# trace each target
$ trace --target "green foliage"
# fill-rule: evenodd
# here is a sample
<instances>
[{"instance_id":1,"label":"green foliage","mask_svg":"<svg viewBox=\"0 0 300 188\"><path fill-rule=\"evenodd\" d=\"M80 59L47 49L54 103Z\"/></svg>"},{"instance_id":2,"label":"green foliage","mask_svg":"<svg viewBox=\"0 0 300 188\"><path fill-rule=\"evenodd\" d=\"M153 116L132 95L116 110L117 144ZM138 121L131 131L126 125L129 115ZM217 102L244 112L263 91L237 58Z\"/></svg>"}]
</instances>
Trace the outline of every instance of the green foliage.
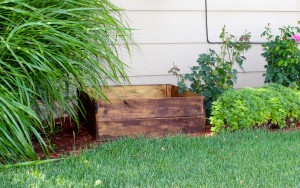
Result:
<instances>
[{"instance_id":1,"label":"green foliage","mask_svg":"<svg viewBox=\"0 0 300 188\"><path fill-rule=\"evenodd\" d=\"M212 115L209 122L211 123L213 132L217 133L223 130L234 130L264 126L283 128L287 126L292 126L300 120L300 93L293 89L277 84L271 84L271 85L256 89L250 88L246 88L238 90L231 90L226 92L219 97L218 100L213 103L212 111Z\"/></svg>"},{"instance_id":2,"label":"green foliage","mask_svg":"<svg viewBox=\"0 0 300 188\"><path fill-rule=\"evenodd\" d=\"M300 28L296 27L292 27L290 26L279 28L281 34L279 35L273 36L270 29L269 25L265 28L266 30L261 35L267 38L268 43L262 44L264 52L262 55L267 61L266 69L266 73L264 74L265 78L265 83L276 83L281 84L285 86L292 86L300 84L300 52L298 48L298 43L292 38L296 32L300 32Z\"/></svg>"},{"instance_id":3,"label":"green foliage","mask_svg":"<svg viewBox=\"0 0 300 188\"><path fill-rule=\"evenodd\" d=\"M11 0L0 2L0 65L0 163L10 163L27 159L37 159L33 148L32 139L37 140L46 153L47 151L46 145L41 137L40 133L46 136L53 133L55 128L54 117L60 117L66 113L70 115L73 120L78 123L75 107L82 111L77 102L76 90L86 91L86 85L96 86L101 85L107 85L108 80L118 83L122 82L121 78L127 78L124 68L126 65L119 59L117 51L117 43L122 44L129 50L128 43L132 41L130 35L130 30L122 19L122 12L107 0L69 0L65 1L47 0ZM105 97L98 86L92 89L93 96Z\"/></svg>"},{"instance_id":4,"label":"green foliage","mask_svg":"<svg viewBox=\"0 0 300 188\"><path fill-rule=\"evenodd\" d=\"M227 33L224 26L220 35L220 39L222 40L222 44L220 47L220 53L217 53L214 49L209 49L209 53L204 53L200 55L197 61L198 65L191 67L191 73L188 73L181 77L178 86L183 90L188 88L187 84L190 84L189 89L194 92L205 96L205 102L206 116L209 117L212 103L214 101L225 91L232 88L237 78L237 70L233 68L233 64L237 63L241 69L243 64L246 58L242 54L250 48L251 48L249 41L251 37L250 33L246 33L238 38L234 36Z\"/></svg>"}]
</instances>

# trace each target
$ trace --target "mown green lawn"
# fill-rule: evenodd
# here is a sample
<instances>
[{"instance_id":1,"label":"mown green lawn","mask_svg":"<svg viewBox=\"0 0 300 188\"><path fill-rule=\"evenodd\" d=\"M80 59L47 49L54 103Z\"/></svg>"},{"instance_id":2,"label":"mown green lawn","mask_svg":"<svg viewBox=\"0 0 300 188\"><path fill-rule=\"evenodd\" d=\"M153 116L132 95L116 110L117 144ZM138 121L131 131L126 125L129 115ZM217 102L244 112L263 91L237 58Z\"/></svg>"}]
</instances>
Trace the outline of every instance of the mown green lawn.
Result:
<instances>
[{"instance_id":1,"label":"mown green lawn","mask_svg":"<svg viewBox=\"0 0 300 188\"><path fill-rule=\"evenodd\" d=\"M191 138L183 136L161 139L125 139L110 143L104 144L76 157L58 162L54 162L36 166L16 167L5 169L0 169L0 187L7 187L123 187L236 187L300 187L300 131L272 133L260 130L261 131L242 131L234 133L228 133L212 137Z\"/></svg>"}]
</instances>

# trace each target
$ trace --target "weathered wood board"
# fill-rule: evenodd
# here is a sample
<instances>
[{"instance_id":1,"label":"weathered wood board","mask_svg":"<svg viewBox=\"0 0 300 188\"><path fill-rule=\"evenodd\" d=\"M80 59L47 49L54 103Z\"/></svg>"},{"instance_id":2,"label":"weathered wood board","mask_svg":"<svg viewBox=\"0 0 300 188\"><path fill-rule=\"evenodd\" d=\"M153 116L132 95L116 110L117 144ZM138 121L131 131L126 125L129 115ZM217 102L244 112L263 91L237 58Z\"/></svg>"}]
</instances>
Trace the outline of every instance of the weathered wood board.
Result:
<instances>
[{"instance_id":1,"label":"weathered wood board","mask_svg":"<svg viewBox=\"0 0 300 188\"><path fill-rule=\"evenodd\" d=\"M168 134L172 135L180 133L188 133L201 132L205 126L204 97L189 91L185 91L182 95L178 93L178 87L171 85L149 85L145 86L115 86L110 89L104 89L110 101L107 101L100 99L91 100L86 93L80 93L80 101L83 105L86 111L85 115L80 117L80 120L84 126L88 127L92 135L98 140L112 139L117 137L128 136L139 136L141 135L155 137L163 136Z\"/></svg>"}]
</instances>

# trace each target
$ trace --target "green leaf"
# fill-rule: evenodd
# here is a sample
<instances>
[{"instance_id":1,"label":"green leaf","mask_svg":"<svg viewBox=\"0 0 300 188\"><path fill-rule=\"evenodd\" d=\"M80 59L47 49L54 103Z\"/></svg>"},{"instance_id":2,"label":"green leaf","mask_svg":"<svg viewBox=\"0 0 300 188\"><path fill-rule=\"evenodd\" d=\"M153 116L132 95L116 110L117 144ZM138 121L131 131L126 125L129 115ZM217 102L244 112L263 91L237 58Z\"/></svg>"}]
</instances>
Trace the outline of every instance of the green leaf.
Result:
<instances>
[{"instance_id":1,"label":"green leaf","mask_svg":"<svg viewBox=\"0 0 300 188\"><path fill-rule=\"evenodd\" d=\"M119 56L119 50L120 44L129 55L131 46L134 42L131 36L131 31L122 12L118 7L106 0L98 0L90 1L84 0L52 1L30 0L0 1L0 52L0 163L13 163L29 160L36 160L37 156L33 147L33 140L39 143L44 153L48 154L47 145L41 135L47 137L55 131L55 117L61 117L68 114L79 127L78 114L84 112L78 101L77 91L88 92L93 97L107 98L100 86L109 86L108 80L117 84L129 83L129 79L125 70L127 66ZM97 86L90 88L86 86Z\"/></svg>"},{"instance_id":2,"label":"green leaf","mask_svg":"<svg viewBox=\"0 0 300 188\"><path fill-rule=\"evenodd\" d=\"M284 61L283 60L279 60L278 62L278 66L282 66L284 63Z\"/></svg>"}]
</instances>

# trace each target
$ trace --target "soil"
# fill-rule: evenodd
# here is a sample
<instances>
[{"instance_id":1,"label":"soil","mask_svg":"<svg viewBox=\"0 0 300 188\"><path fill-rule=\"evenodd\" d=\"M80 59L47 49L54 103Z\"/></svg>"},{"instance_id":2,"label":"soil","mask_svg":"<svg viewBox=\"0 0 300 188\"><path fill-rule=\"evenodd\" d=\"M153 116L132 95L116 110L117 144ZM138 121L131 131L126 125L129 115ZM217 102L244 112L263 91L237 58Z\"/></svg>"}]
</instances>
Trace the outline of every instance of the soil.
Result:
<instances>
[{"instance_id":1,"label":"soil","mask_svg":"<svg viewBox=\"0 0 300 188\"><path fill-rule=\"evenodd\" d=\"M73 154L77 155L81 151L100 144L105 143L98 141L90 135L85 127L80 127L80 131L75 124L71 122L70 118L65 118L63 122L59 124L60 128L54 136L50 138L53 151L51 151L49 156L53 159L62 157L63 156L70 156L68 155ZM210 125L207 125L204 132L192 133L187 135L192 137L207 136L211 136ZM46 159L45 155L41 151L40 147L36 143L35 148L39 157L42 159ZM295 128L287 128L283 131L300 130L300 123L297 123ZM277 128L268 127L270 131L275 131L280 130Z\"/></svg>"},{"instance_id":2,"label":"soil","mask_svg":"<svg viewBox=\"0 0 300 188\"><path fill-rule=\"evenodd\" d=\"M71 154L77 154L81 151L100 144L105 143L102 141L103 142L98 141L90 135L85 127L80 127L79 131L78 128L70 119L71 118L65 118L63 122L56 127L60 127L60 128L54 136L50 138L52 149L49 156L53 159L62 157L63 156L68 156ZM193 133L189 134L188 135L192 137L203 136L209 136L211 135L210 130L210 126L207 126L204 132ZM44 154L41 151L40 147L36 143L35 148L39 156L42 160L46 158Z\"/></svg>"}]
</instances>

